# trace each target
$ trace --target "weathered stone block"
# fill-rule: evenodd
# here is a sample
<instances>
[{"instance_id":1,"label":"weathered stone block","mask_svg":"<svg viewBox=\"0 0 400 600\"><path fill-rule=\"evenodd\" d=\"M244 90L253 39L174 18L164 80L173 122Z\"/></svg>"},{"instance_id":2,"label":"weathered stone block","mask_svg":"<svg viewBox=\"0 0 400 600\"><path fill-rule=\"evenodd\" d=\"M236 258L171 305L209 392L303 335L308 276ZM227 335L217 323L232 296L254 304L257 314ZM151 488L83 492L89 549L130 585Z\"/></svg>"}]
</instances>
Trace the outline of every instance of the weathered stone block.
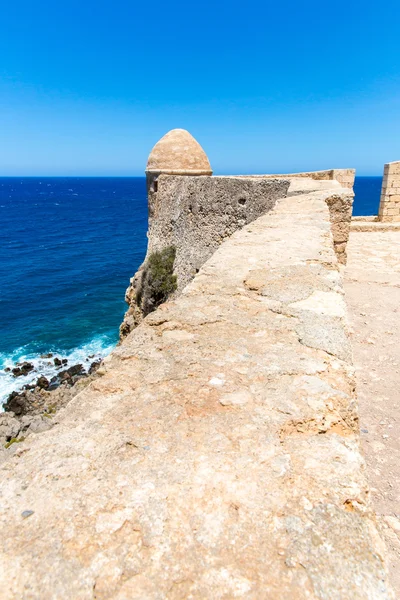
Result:
<instances>
[{"instance_id":1,"label":"weathered stone block","mask_svg":"<svg viewBox=\"0 0 400 600\"><path fill-rule=\"evenodd\" d=\"M345 247L347 243L349 235L352 214L353 196L352 192L347 193L331 194L327 199L327 204L330 212L331 228L335 251L339 260L342 264L346 264L346 256Z\"/></svg>"},{"instance_id":2,"label":"weathered stone block","mask_svg":"<svg viewBox=\"0 0 400 600\"><path fill-rule=\"evenodd\" d=\"M344 243L348 241L349 232L350 228L350 223L346 222L340 222L338 223L332 223L331 229L333 238L336 243Z\"/></svg>"}]
</instances>

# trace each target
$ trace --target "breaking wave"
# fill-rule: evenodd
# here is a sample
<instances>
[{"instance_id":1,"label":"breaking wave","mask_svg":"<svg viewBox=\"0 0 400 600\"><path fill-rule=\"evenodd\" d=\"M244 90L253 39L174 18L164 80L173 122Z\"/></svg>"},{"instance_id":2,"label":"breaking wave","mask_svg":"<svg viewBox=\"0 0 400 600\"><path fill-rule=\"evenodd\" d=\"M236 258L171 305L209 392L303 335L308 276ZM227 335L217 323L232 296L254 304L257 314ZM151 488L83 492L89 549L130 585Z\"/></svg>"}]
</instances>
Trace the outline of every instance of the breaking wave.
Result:
<instances>
[{"instance_id":1,"label":"breaking wave","mask_svg":"<svg viewBox=\"0 0 400 600\"><path fill-rule=\"evenodd\" d=\"M49 380L57 374L62 369L55 366L54 361L55 358L68 360L68 364L62 367L64 369L77 364L82 364L87 372L93 362L108 355L115 346L112 342L111 336L104 335L95 337L90 341L74 349L67 351L49 349L48 353L35 353L30 345L20 347L10 354L0 353L0 409L8 397L11 392L21 390L26 384L31 384L37 380L39 376L43 375ZM19 363L26 361L33 365L34 369L25 376L14 377L11 370ZM43 355L50 353L53 355L49 358L44 358ZM10 372L5 370L10 368Z\"/></svg>"}]
</instances>

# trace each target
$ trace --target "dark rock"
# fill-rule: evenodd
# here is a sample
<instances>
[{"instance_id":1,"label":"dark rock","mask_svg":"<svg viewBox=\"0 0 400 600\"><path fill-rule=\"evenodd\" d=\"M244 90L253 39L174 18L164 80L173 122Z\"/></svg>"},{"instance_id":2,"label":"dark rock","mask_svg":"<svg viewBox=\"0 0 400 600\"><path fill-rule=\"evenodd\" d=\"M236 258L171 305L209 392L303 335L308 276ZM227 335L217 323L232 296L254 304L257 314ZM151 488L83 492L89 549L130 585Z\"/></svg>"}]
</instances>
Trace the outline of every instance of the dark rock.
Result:
<instances>
[{"instance_id":1,"label":"dark rock","mask_svg":"<svg viewBox=\"0 0 400 600\"><path fill-rule=\"evenodd\" d=\"M20 393L15 391L9 395L4 405L4 410L7 412L13 412L16 416L20 416L26 414L29 410L29 402L24 391Z\"/></svg>"},{"instance_id":2,"label":"dark rock","mask_svg":"<svg viewBox=\"0 0 400 600\"><path fill-rule=\"evenodd\" d=\"M52 391L56 389L60 384L60 382L58 376L54 376L49 382L48 391Z\"/></svg>"},{"instance_id":3,"label":"dark rock","mask_svg":"<svg viewBox=\"0 0 400 600\"><path fill-rule=\"evenodd\" d=\"M90 366L89 371L88 369L88 374L90 375L96 372L98 369L102 361L100 360L102 359L98 359L98 360L93 362Z\"/></svg>"},{"instance_id":4,"label":"dark rock","mask_svg":"<svg viewBox=\"0 0 400 600\"><path fill-rule=\"evenodd\" d=\"M33 370L34 369L34 365L31 363L24 361L20 366L21 370L23 373L27 373Z\"/></svg>"},{"instance_id":5,"label":"dark rock","mask_svg":"<svg viewBox=\"0 0 400 600\"><path fill-rule=\"evenodd\" d=\"M62 359L62 364L64 365L68 364L68 359Z\"/></svg>"},{"instance_id":6,"label":"dark rock","mask_svg":"<svg viewBox=\"0 0 400 600\"><path fill-rule=\"evenodd\" d=\"M62 361L57 357L55 358L54 359L54 364L57 368L58 367L62 366Z\"/></svg>"},{"instance_id":7,"label":"dark rock","mask_svg":"<svg viewBox=\"0 0 400 600\"><path fill-rule=\"evenodd\" d=\"M25 362L21 363L17 363L18 366L14 367L12 370L14 377L25 376L34 369L34 365L28 362Z\"/></svg>"},{"instance_id":8,"label":"dark rock","mask_svg":"<svg viewBox=\"0 0 400 600\"><path fill-rule=\"evenodd\" d=\"M58 373L58 377L59 381L65 381L71 379L71 375L69 372L69 370L65 370Z\"/></svg>"},{"instance_id":9,"label":"dark rock","mask_svg":"<svg viewBox=\"0 0 400 600\"><path fill-rule=\"evenodd\" d=\"M30 510L26 510L22 512L21 515L23 519L27 518L35 513L33 512L35 511Z\"/></svg>"},{"instance_id":10,"label":"dark rock","mask_svg":"<svg viewBox=\"0 0 400 600\"><path fill-rule=\"evenodd\" d=\"M40 376L37 381L36 384L36 386L42 389L46 389L49 387L49 383L48 379L44 376Z\"/></svg>"},{"instance_id":11,"label":"dark rock","mask_svg":"<svg viewBox=\"0 0 400 600\"><path fill-rule=\"evenodd\" d=\"M7 367L3 370L6 372L10 372L11 371L10 367Z\"/></svg>"},{"instance_id":12,"label":"dark rock","mask_svg":"<svg viewBox=\"0 0 400 600\"><path fill-rule=\"evenodd\" d=\"M70 375L71 376L80 375L82 376L86 374L82 364L77 364L67 369L67 371Z\"/></svg>"},{"instance_id":13,"label":"dark rock","mask_svg":"<svg viewBox=\"0 0 400 600\"><path fill-rule=\"evenodd\" d=\"M51 358L53 357L53 353L46 353L48 354L44 354L40 355L40 358L44 359L45 358Z\"/></svg>"}]
</instances>

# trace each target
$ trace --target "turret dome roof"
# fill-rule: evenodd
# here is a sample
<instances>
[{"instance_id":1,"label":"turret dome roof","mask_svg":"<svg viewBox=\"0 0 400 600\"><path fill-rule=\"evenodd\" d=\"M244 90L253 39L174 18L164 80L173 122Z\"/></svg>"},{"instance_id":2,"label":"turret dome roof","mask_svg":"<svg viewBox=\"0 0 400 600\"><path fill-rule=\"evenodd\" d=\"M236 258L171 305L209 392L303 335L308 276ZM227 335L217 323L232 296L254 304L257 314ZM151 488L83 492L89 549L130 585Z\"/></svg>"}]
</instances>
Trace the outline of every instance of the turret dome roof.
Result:
<instances>
[{"instance_id":1,"label":"turret dome roof","mask_svg":"<svg viewBox=\"0 0 400 600\"><path fill-rule=\"evenodd\" d=\"M208 158L204 151L200 145L189 132L183 129L175 129L170 131L157 142L150 153L147 164L146 172L153 173L159 173L197 175L212 175L212 170Z\"/></svg>"}]
</instances>

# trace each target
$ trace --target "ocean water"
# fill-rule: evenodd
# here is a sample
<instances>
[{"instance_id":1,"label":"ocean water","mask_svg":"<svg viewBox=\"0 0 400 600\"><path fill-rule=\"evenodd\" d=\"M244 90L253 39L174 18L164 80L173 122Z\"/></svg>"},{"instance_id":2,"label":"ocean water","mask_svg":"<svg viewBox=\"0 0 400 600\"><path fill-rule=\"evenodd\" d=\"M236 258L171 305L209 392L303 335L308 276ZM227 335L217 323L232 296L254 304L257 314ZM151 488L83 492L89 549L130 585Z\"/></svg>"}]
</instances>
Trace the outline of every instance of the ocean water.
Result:
<instances>
[{"instance_id":1,"label":"ocean water","mask_svg":"<svg viewBox=\"0 0 400 600\"><path fill-rule=\"evenodd\" d=\"M0 346L0 406L10 392L36 379L39 372L50 379L57 371L49 360L41 359L39 355L51 352L56 356L68 359L70 365L82 362L87 365L96 358L105 356L118 341L118 329L126 309L124 294L130 278L143 260L147 244L147 206L145 178L0 178L0 321L1 325ZM358 177L355 184L354 215L377 214L381 182L381 177ZM15 378L3 370L22 360L32 361L36 368L27 377Z\"/></svg>"},{"instance_id":2,"label":"ocean water","mask_svg":"<svg viewBox=\"0 0 400 600\"><path fill-rule=\"evenodd\" d=\"M354 187L355 197L353 207L353 216L366 216L377 215L378 213L382 183L382 176L374 177L356 177Z\"/></svg>"},{"instance_id":3,"label":"ocean water","mask_svg":"<svg viewBox=\"0 0 400 600\"><path fill-rule=\"evenodd\" d=\"M55 375L55 368L39 358L41 354L50 352L69 359L69 365L84 361L87 356L104 357L117 342L119 326L126 308L124 293L132 276L144 258L147 244L147 204L145 178L0 178L0 321L1 325L0 346L0 404L12 390L17 389L37 378L39 371L49 377ZM26 377L15 378L3 370L22 360L33 361L37 369Z\"/></svg>"}]
</instances>

